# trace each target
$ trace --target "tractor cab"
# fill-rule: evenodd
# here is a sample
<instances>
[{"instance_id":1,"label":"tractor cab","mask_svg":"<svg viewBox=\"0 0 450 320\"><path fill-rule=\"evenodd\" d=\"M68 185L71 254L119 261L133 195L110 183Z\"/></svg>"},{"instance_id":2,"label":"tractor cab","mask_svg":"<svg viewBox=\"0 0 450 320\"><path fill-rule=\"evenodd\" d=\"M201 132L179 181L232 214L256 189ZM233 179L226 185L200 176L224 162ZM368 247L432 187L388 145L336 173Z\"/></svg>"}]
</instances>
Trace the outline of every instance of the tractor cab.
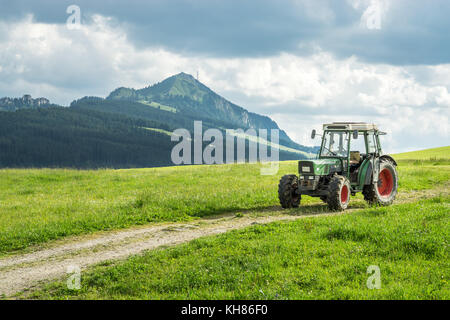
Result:
<instances>
[{"instance_id":1,"label":"tractor cab","mask_svg":"<svg viewBox=\"0 0 450 320\"><path fill-rule=\"evenodd\" d=\"M383 154L379 137L386 133L379 131L375 124L356 122L334 122L330 124L324 124L321 145L316 160L302 160L298 162L298 175L286 175L280 180L279 191L280 204L284 207L295 207L300 201L301 195L306 195L314 197L320 197L333 210L342 210L347 207L350 195L354 195L358 192L363 192L365 198L369 203L391 204L397 192L398 177L396 169L397 164L391 156ZM317 134L313 129L311 137L314 139Z\"/></svg>"},{"instance_id":2,"label":"tractor cab","mask_svg":"<svg viewBox=\"0 0 450 320\"><path fill-rule=\"evenodd\" d=\"M359 170L364 161L369 158L374 158L382 155L382 151L379 136L386 133L379 131L376 125L364 123L334 122L335 123L323 125L323 133L320 151L318 154L318 159L335 159L339 160L340 170L350 181L352 185L356 187L359 183L358 178L359 174ZM312 138L317 134L313 129Z\"/></svg>"}]
</instances>

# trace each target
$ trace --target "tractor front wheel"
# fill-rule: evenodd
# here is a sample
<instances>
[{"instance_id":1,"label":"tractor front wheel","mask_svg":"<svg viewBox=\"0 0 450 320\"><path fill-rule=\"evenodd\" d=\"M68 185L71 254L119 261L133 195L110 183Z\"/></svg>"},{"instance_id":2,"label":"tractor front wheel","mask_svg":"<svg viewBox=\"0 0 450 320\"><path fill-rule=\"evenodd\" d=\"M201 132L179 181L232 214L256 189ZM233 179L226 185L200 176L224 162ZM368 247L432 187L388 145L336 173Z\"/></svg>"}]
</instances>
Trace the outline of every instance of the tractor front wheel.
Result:
<instances>
[{"instance_id":1,"label":"tractor front wheel","mask_svg":"<svg viewBox=\"0 0 450 320\"><path fill-rule=\"evenodd\" d=\"M328 208L333 211L341 211L347 209L350 198L351 189L349 180L343 176L337 175L330 180L329 189L329 194L327 198Z\"/></svg>"},{"instance_id":2,"label":"tractor front wheel","mask_svg":"<svg viewBox=\"0 0 450 320\"><path fill-rule=\"evenodd\" d=\"M391 161L383 159L380 164L380 170L377 183L371 183L370 185L366 185L363 190L364 199L370 204L385 206L392 204L396 196L398 187L398 176L397 171L395 165Z\"/></svg>"},{"instance_id":3,"label":"tractor front wheel","mask_svg":"<svg viewBox=\"0 0 450 320\"><path fill-rule=\"evenodd\" d=\"M301 196L298 192L298 177L295 175L286 175L281 178L279 183L278 190L278 194L280 203L283 208L294 208L299 206L301 198Z\"/></svg>"}]
</instances>

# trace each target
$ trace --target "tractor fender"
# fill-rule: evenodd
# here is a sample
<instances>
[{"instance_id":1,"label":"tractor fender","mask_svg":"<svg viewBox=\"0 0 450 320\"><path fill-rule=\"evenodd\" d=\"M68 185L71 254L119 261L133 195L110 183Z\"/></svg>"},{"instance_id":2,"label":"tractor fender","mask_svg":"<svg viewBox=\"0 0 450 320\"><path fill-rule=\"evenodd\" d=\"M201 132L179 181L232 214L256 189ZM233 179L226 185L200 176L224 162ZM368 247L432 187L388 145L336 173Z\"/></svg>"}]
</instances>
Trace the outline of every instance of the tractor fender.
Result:
<instances>
[{"instance_id":1,"label":"tractor fender","mask_svg":"<svg viewBox=\"0 0 450 320\"><path fill-rule=\"evenodd\" d=\"M360 180L360 186L361 184L365 185L369 185L373 183L371 182L376 182L378 175L377 171L375 177L374 181L372 181L372 179L374 168L374 164L378 169L381 160L386 159L390 161L396 166L397 166L397 164L395 160L389 155L383 155L378 158L367 159L367 169L360 173L364 174L364 176L360 177L359 182Z\"/></svg>"},{"instance_id":2,"label":"tractor fender","mask_svg":"<svg viewBox=\"0 0 450 320\"><path fill-rule=\"evenodd\" d=\"M365 176L364 181L364 185L370 185L372 183L372 179L373 167L372 161L368 161L368 165Z\"/></svg>"},{"instance_id":3,"label":"tractor fender","mask_svg":"<svg viewBox=\"0 0 450 320\"><path fill-rule=\"evenodd\" d=\"M365 159L361 165L358 180L359 184L361 188L365 185L371 184L372 182L371 180L373 168L372 160L368 158L366 159Z\"/></svg>"},{"instance_id":4,"label":"tractor fender","mask_svg":"<svg viewBox=\"0 0 450 320\"><path fill-rule=\"evenodd\" d=\"M396 166L398 166L396 161L395 160L392 156L385 154L387 155L384 155L380 156L380 160L382 159L386 159L390 161Z\"/></svg>"}]
</instances>

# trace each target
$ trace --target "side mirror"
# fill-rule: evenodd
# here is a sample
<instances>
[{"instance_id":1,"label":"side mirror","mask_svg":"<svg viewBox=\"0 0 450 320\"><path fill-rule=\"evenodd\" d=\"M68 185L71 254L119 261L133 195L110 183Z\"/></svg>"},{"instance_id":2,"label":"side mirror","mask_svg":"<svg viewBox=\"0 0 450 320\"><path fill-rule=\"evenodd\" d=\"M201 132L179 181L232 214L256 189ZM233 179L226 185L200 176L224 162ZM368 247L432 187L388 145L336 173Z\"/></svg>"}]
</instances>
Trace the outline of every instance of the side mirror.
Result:
<instances>
[{"instance_id":1,"label":"side mirror","mask_svg":"<svg viewBox=\"0 0 450 320\"><path fill-rule=\"evenodd\" d=\"M317 130L313 129L311 135L311 139L314 139L316 135L316 131Z\"/></svg>"},{"instance_id":2,"label":"side mirror","mask_svg":"<svg viewBox=\"0 0 450 320\"><path fill-rule=\"evenodd\" d=\"M359 131L355 130L353 132L353 139L358 139L358 132Z\"/></svg>"}]
</instances>

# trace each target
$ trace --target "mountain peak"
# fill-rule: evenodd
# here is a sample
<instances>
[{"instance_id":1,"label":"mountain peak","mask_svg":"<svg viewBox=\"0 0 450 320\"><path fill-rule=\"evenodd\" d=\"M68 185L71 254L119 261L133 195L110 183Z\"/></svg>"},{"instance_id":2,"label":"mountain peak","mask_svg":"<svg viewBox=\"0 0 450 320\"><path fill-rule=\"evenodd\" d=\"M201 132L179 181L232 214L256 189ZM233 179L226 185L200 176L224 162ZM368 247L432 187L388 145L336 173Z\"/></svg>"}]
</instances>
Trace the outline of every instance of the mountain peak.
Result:
<instances>
[{"instance_id":1,"label":"mountain peak","mask_svg":"<svg viewBox=\"0 0 450 320\"><path fill-rule=\"evenodd\" d=\"M184 91L187 87L190 87L192 91L193 90L199 90L204 91L209 89L195 78L195 77L190 74L189 74L182 72L180 73L175 75L163 81L164 82L169 82L172 87L176 87L181 90L181 86L185 88L180 91ZM177 90L174 91L177 92Z\"/></svg>"},{"instance_id":2,"label":"mountain peak","mask_svg":"<svg viewBox=\"0 0 450 320\"><path fill-rule=\"evenodd\" d=\"M212 92L210 89L198 81L191 75L183 72L181 72L151 86L131 92L128 95L134 96L135 100L143 100L154 101L165 97L166 98L184 97L194 101L201 102L204 96Z\"/></svg>"},{"instance_id":3,"label":"mountain peak","mask_svg":"<svg viewBox=\"0 0 450 320\"><path fill-rule=\"evenodd\" d=\"M178 79L184 79L191 80L195 80L195 79L191 74L187 74L187 73L186 73L183 72L179 73L173 76L174 77Z\"/></svg>"},{"instance_id":4,"label":"mountain peak","mask_svg":"<svg viewBox=\"0 0 450 320\"><path fill-rule=\"evenodd\" d=\"M216 123L218 127L228 126L228 128L257 129L280 129L275 121L266 116L260 115L249 111L227 100L203 84L191 75L185 72L181 72L167 78L162 81L150 86L140 89L135 89L122 87L115 89L105 100L116 100L127 101L145 106L145 108L155 108L163 112L168 112L175 113L177 117L190 119L205 120L211 123ZM283 130L280 130L280 141L283 141L283 145L294 148L303 148L291 140ZM182 120L186 123L186 119Z\"/></svg>"}]
</instances>

